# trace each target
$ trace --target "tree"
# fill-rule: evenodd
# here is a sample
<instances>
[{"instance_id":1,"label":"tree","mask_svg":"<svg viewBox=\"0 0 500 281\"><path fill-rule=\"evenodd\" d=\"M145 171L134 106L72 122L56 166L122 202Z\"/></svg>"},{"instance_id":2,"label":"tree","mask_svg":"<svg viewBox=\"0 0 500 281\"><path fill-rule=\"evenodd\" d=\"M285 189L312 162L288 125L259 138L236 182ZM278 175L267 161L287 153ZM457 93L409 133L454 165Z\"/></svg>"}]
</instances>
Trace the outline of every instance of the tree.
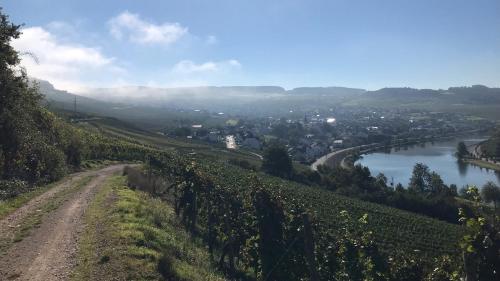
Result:
<instances>
[{"instance_id":1,"label":"tree","mask_svg":"<svg viewBox=\"0 0 500 281\"><path fill-rule=\"evenodd\" d=\"M462 209L459 212L460 217L459 221L464 225L464 235L459 244L463 254L463 267L466 281L479 280L479 281L494 280L499 280L500 268L500 239L498 225L498 219L494 217L491 223L489 218L484 216L484 212L482 209L482 204L477 187L472 186L468 188L467 192L473 200L473 209L471 214Z\"/></svg>"},{"instance_id":2,"label":"tree","mask_svg":"<svg viewBox=\"0 0 500 281\"><path fill-rule=\"evenodd\" d=\"M190 128L186 127L179 127L174 130L174 135L179 137L183 137L191 135L192 132Z\"/></svg>"},{"instance_id":3,"label":"tree","mask_svg":"<svg viewBox=\"0 0 500 281\"><path fill-rule=\"evenodd\" d=\"M465 144L462 140L461 142L459 142L457 146L457 150L456 154L459 159L461 159L468 155L469 153Z\"/></svg>"},{"instance_id":4,"label":"tree","mask_svg":"<svg viewBox=\"0 0 500 281\"><path fill-rule=\"evenodd\" d=\"M481 191L481 195L483 199L486 203L493 203L496 214L497 206L500 202L500 187L498 186L494 183L490 181L483 186L483 187Z\"/></svg>"},{"instance_id":5,"label":"tree","mask_svg":"<svg viewBox=\"0 0 500 281\"><path fill-rule=\"evenodd\" d=\"M68 141L70 136L75 136L76 130L57 119L55 115L40 105L43 97L39 92L36 84L30 83L25 70L19 65L20 55L11 45L12 40L19 38L20 34L20 26L11 23L7 15L3 14L0 7L0 159L1 179L10 181L15 180L28 181L31 185L56 180L64 175L66 168L66 160L77 167L82 159L77 152L81 150L82 143L78 142L71 143ZM69 151L74 152L70 155L64 155Z\"/></svg>"},{"instance_id":6,"label":"tree","mask_svg":"<svg viewBox=\"0 0 500 281\"><path fill-rule=\"evenodd\" d=\"M433 194L440 194L447 190L447 187L444 183L440 176L440 175L433 171L430 174L429 191Z\"/></svg>"},{"instance_id":7,"label":"tree","mask_svg":"<svg viewBox=\"0 0 500 281\"><path fill-rule=\"evenodd\" d=\"M265 172L279 177L288 178L291 176L293 170L292 161L285 148L277 145L274 145L265 150L263 157L262 170Z\"/></svg>"},{"instance_id":8,"label":"tree","mask_svg":"<svg viewBox=\"0 0 500 281\"><path fill-rule=\"evenodd\" d=\"M420 163L416 163L413 169L412 176L410 179L410 181L408 189L411 191L415 193L423 193L427 192L429 187L429 183L431 180L431 174L430 174L428 166L424 164Z\"/></svg>"}]
</instances>

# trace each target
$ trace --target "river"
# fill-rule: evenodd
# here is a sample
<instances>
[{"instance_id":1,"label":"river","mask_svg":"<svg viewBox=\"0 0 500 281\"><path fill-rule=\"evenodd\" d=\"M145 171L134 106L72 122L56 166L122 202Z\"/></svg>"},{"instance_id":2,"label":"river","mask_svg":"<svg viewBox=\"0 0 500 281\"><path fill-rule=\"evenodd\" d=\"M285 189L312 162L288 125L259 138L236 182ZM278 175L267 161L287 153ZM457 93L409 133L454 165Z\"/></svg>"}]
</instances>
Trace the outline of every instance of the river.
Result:
<instances>
[{"instance_id":1,"label":"river","mask_svg":"<svg viewBox=\"0 0 500 281\"><path fill-rule=\"evenodd\" d=\"M454 155L457 145L459 141L464 141L467 146L473 145L485 139L484 137L475 137L471 136L466 138L457 138L449 140L398 148L393 148L388 151L378 151L363 155L362 159L355 162L368 167L374 176L381 172L387 177L389 182L400 183L407 187L415 163L423 163L429 166L430 170L437 172L442 178L446 185L455 184L459 187L466 185L475 185L479 187L483 186L488 180L500 185L500 173L494 171L469 164L458 162Z\"/></svg>"}]
</instances>

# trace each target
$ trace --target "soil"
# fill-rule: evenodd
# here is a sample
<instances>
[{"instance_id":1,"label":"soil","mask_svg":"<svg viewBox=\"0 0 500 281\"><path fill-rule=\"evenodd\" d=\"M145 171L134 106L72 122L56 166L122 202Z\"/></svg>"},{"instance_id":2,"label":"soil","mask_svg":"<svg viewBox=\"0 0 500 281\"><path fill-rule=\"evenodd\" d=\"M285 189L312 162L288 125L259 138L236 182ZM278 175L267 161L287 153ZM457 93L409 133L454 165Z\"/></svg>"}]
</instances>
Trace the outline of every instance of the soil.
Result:
<instances>
[{"instance_id":1,"label":"soil","mask_svg":"<svg viewBox=\"0 0 500 281\"><path fill-rule=\"evenodd\" d=\"M78 249L78 239L84 229L83 216L98 189L109 176L122 170L125 165L113 165L100 170L84 172L75 174L65 181L41 195L35 198L0 221L0 239L8 237L14 233L13 229L19 226L23 219L37 211L45 203L52 198L61 190L70 186L78 180L87 176L95 176L90 182L70 196L59 208L45 216L39 226L28 236L8 249L0 258L0 280L68 280L71 272L76 264L76 256Z\"/></svg>"}]
</instances>

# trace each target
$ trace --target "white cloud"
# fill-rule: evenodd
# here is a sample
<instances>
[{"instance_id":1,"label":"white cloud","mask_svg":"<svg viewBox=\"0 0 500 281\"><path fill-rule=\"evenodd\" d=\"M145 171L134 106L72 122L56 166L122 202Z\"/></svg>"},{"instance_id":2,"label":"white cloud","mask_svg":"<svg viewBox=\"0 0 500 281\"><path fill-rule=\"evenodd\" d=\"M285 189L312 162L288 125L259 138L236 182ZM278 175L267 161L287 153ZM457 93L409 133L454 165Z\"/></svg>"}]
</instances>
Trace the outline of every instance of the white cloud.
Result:
<instances>
[{"instance_id":1,"label":"white cloud","mask_svg":"<svg viewBox=\"0 0 500 281\"><path fill-rule=\"evenodd\" d=\"M124 38L136 43L145 44L158 44L169 45L177 41L185 35L188 34L188 28L182 26L178 23L163 23L158 25L142 20L137 14L133 14L127 11L126 11L109 20L110 33L117 39L122 39Z\"/></svg>"},{"instance_id":2,"label":"white cloud","mask_svg":"<svg viewBox=\"0 0 500 281\"><path fill-rule=\"evenodd\" d=\"M52 83L58 88L77 92L88 86L95 86L111 75L123 74L126 71L117 66L114 58L105 56L99 48L83 46L78 44L63 43L53 34L42 27L30 27L22 30L22 35L18 39L11 41L14 48L20 52L30 52L37 58L37 62L31 56L22 56L21 65L27 69L28 75L40 79L47 80Z\"/></svg>"},{"instance_id":3,"label":"white cloud","mask_svg":"<svg viewBox=\"0 0 500 281\"><path fill-rule=\"evenodd\" d=\"M201 64L197 64L192 61L188 60L184 60L179 62L173 67L173 72L178 73L187 73L206 72L217 71L218 67L216 63L212 62L206 62Z\"/></svg>"},{"instance_id":4,"label":"white cloud","mask_svg":"<svg viewBox=\"0 0 500 281\"><path fill-rule=\"evenodd\" d=\"M190 60L183 60L179 62L172 68L172 72L180 74L206 73L212 72L216 72L229 70L235 68L240 68L241 64L236 60L231 60L215 62L210 61L199 64L197 64Z\"/></svg>"}]
</instances>

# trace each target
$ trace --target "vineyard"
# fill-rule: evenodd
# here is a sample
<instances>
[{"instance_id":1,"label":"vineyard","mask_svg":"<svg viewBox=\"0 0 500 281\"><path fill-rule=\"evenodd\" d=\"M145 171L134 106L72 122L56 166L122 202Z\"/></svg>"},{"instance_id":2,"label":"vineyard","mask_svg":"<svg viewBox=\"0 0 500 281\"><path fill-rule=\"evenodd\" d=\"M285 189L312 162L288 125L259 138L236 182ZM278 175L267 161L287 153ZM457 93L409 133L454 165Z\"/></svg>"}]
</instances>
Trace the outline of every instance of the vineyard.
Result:
<instances>
[{"instance_id":1,"label":"vineyard","mask_svg":"<svg viewBox=\"0 0 500 281\"><path fill-rule=\"evenodd\" d=\"M315 274L328 278L337 274L346 274L355 279L381 274L390 279L404 269L391 265L391 261L413 257L431 262L437 257L447 254L453 255L459 252L457 243L462 234L459 226L398 210L337 195L327 191L294 183L259 173L251 173L223 162L208 162L192 157L163 154L159 156L149 156L147 170L150 179L148 183L138 180L139 176L129 176L130 184L172 201L177 213L188 230L204 238L212 254L219 253L218 266L233 273L238 268L246 273L251 272L258 278L269 276L269 280L281 280L283 276L296 280ZM308 234L307 225L311 221ZM355 253L351 257L347 252ZM308 253L307 244L311 247Z\"/></svg>"},{"instance_id":2,"label":"vineyard","mask_svg":"<svg viewBox=\"0 0 500 281\"><path fill-rule=\"evenodd\" d=\"M425 256L437 256L445 253L450 254L456 253L458 240L462 234L459 226L423 216L382 205L359 200L347 197L319 188L312 187L274 177L261 173L253 173L230 164L225 157L231 158L220 151L210 151L213 157L207 157L205 148L194 149L194 145L190 147L195 150L198 154L190 154L172 144L169 139L135 133L125 129L120 130L116 127L100 125L108 132L113 131L120 132L120 136L108 137L98 141L94 141L94 148L90 150L100 152L92 158L119 158L127 160L142 160L147 153L159 152L166 157L173 157L170 162L166 161L163 173L172 174L188 164L190 159L196 161L196 170L203 174L215 185L222 186L241 194L250 192L249 187L255 179L266 188L281 198L283 205L294 205L299 203L314 215L320 225L332 230L339 229L340 221L340 211L347 210L353 217L359 217L368 213L367 229L373 230L375 240L383 252L392 253L398 251L419 253ZM244 154L235 156L236 152L231 152L232 157L247 159ZM165 152L165 149L179 151L181 156L175 157L176 152ZM130 139L124 136L128 135Z\"/></svg>"},{"instance_id":3,"label":"vineyard","mask_svg":"<svg viewBox=\"0 0 500 281\"><path fill-rule=\"evenodd\" d=\"M216 159L236 159L248 161L250 163L258 166L261 160L255 155L245 151L239 150L227 150L221 147L210 145L204 143L183 139L181 140L134 129L131 125L112 118L100 118L89 122L86 124L79 124L87 130L97 132L112 138L124 140L130 143L138 144L152 148L178 152L188 154L197 154L205 158Z\"/></svg>"},{"instance_id":4,"label":"vineyard","mask_svg":"<svg viewBox=\"0 0 500 281\"><path fill-rule=\"evenodd\" d=\"M257 177L264 187L278 196L284 205L294 205L298 202L314 214L320 224L334 231L339 229L340 223L340 211L347 210L352 216L359 217L368 213L368 221L367 228L374 231L376 241L384 252L391 253L398 251L418 251L427 256L435 256L446 253L452 254L457 252L457 242L462 234L459 226L394 208L342 196L329 191L304 185L259 173ZM215 166L213 162L199 167L208 175L210 175L215 184L222 186L227 186L240 192L245 192L251 184L248 179L248 172L224 163Z\"/></svg>"}]
</instances>

